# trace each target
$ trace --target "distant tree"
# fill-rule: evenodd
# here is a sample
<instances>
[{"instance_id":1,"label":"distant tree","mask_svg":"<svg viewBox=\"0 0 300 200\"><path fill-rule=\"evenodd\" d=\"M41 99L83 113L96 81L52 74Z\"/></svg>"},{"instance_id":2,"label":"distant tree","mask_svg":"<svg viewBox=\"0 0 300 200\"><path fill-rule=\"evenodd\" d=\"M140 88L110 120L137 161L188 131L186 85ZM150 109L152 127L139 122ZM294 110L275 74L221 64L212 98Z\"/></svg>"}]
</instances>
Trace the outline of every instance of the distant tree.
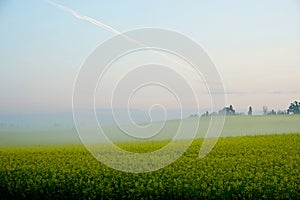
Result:
<instances>
[{"instance_id":1,"label":"distant tree","mask_svg":"<svg viewBox=\"0 0 300 200\"><path fill-rule=\"evenodd\" d=\"M252 109L251 105L249 108L248 115L251 116L253 112Z\"/></svg>"},{"instance_id":2,"label":"distant tree","mask_svg":"<svg viewBox=\"0 0 300 200\"><path fill-rule=\"evenodd\" d=\"M284 111L278 110L277 113L277 115L285 115L286 113L286 111Z\"/></svg>"},{"instance_id":3,"label":"distant tree","mask_svg":"<svg viewBox=\"0 0 300 200\"><path fill-rule=\"evenodd\" d=\"M289 115L290 114L300 114L300 102L296 101L293 101L295 102L291 103L287 111Z\"/></svg>"},{"instance_id":4,"label":"distant tree","mask_svg":"<svg viewBox=\"0 0 300 200\"><path fill-rule=\"evenodd\" d=\"M209 112L207 111L201 115L201 117L205 117L209 116Z\"/></svg>"},{"instance_id":5,"label":"distant tree","mask_svg":"<svg viewBox=\"0 0 300 200\"><path fill-rule=\"evenodd\" d=\"M268 115L276 115L276 111L273 109L272 108L271 112L268 113Z\"/></svg>"},{"instance_id":6,"label":"distant tree","mask_svg":"<svg viewBox=\"0 0 300 200\"><path fill-rule=\"evenodd\" d=\"M191 114L190 117L191 118L195 117L199 117L198 114Z\"/></svg>"},{"instance_id":7,"label":"distant tree","mask_svg":"<svg viewBox=\"0 0 300 200\"><path fill-rule=\"evenodd\" d=\"M234 110L232 105L231 104L229 108L230 112L235 113L235 110Z\"/></svg>"},{"instance_id":8,"label":"distant tree","mask_svg":"<svg viewBox=\"0 0 300 200\"><path fill-rule=\"evenodd\" d=\"M267 106L263 106L263 111L264 115L267 115L268 113L268 107Z\"/></svg>"},{"instance_id":9,"label":"distant tree","mask_svg":"<svg viewBox=\"0 0 300 200\"><path fill-rule=\"evenodd\" d=\"M236 114L234 108L233 110L233 106L231 104L229 107L225 107L221 110L219 111L219 115L235 115Z\"/></svg>"}]
</instances>

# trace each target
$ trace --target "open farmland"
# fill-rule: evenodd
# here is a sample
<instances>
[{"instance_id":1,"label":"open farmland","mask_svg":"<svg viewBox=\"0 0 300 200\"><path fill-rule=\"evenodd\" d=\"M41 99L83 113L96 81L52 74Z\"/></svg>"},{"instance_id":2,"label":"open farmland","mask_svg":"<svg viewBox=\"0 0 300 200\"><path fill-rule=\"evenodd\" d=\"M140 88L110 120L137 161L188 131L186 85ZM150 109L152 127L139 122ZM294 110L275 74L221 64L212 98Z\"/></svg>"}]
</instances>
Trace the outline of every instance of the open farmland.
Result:
<instances>
[{"instance_id":1,"label":"open farmland","mask_svg":"<svg viewBox=\"0 0 300 200\"><path fill-rule=\"evenodd\" d=\"M270 115L268 116L227 116L221 137L232 137L239 136L260 135L290 133L300 133L300 115ZM0 129L0 147L21 146L59 145L82 144L75 129L68 129L63 127L53 129L29 130L25 128L24 130L10 130ZM180 120L168 120L165 127L157 136L149 139L154 141L169 140L174 137L180 123ZM109 127L102 127L113 142L121 143L128 142L136 142L136 140L127 136L116 127L111 126ZM197 134L197 138L203 138L207 130L210 121L210 117L203 117L199 118L190 118L184 119L188 123L199 119L199 130ZM93 143L100 143L103 141L100 141L91 136L89 140ZM157 122L152 124L154 127L162 124ZM181 139L188 139L190 135L188 134ZM131 128L129 124L127 128Z\"/></svg>"},{"instance_id":2,"label":"open farmland","mask_svg":"<svg viewBox=\"0 0 300 200\"><path fill-rule=\"evenodd\" d=\"M278 135L253 136L221 138L208 156L202 159L198 158L198 154L202 141L201 139L195 140L192 145L181 158L169 166L154 172L138 174L120 172L107 167L96 160L80 145L21 148L2 148L0 152L0 199L117 199L121 198L128 199L199 199L203 198L216 199L300 199L300 154L300 134L282 134ZM152 142L154 143L119 144L128 150L145 152L164 146L165 142Z\"/></svg>"},{"instance_id":3,"label":"open farmland","mask_svg":"<svg viewBox=\"0 0 300 200\"><path fill-rule=\"evenodd\" d=\"M0 1L0 56L0 200L78 199L82 200L113 199L161 199L165 200L223 199L227 200L244 199L300 200L300 23L300 0L282 1L262 0L244 1L233 0L225 1L73 1L52 0L32 1Z\"/></svg>"}]
</instances>

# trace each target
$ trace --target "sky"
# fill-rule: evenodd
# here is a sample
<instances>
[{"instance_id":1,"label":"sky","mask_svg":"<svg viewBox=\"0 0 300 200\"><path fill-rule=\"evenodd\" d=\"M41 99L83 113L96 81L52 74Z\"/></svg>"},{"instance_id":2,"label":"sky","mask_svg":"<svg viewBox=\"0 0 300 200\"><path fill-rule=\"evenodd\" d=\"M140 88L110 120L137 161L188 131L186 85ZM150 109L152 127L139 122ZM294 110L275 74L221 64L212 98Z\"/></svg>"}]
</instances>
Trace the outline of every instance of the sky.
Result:
<instances>
[{"instance_id":1,"label":"sky","mask_svg":"<svg viewBox=\"0 0 300 200\"><path fill-rule=\"evenodd\" d=\"M214 1L143 1L54 1L54 2L75 10L79 13L96 19L122 32L140 28L151 27L172 30L187 36L203 47L214 62L222 78L227 96L227 104L232 104L238 110L245 112L251 104L255 112L260 112L265 104L271 109L286 109L291 101L300 100L299 78L300 74L300 1L294 0ZM13 0L1 0L0 5L0 22L1 26L0 37L0 113L5 114L70 112L72 108L72 94L74 81L79 68L92 51L100 44L117 34L85 21L77 19L69 13L50 4L46 1L36 0L21 1ZM204 102L203 107L207 106Z\"/></svg>"}]
</instances>

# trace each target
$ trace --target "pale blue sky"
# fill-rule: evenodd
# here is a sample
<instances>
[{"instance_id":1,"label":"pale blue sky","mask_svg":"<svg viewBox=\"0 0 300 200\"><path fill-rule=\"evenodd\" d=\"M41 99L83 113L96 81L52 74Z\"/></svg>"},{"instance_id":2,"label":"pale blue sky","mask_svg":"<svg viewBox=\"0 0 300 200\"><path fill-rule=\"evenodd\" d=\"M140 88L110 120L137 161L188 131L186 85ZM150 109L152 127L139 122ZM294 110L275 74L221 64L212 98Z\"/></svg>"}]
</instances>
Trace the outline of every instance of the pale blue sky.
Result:
<instances>
[{"instance_id":1,"label":"pale blue sky","mask_svg":"<svg viewBox=\"0 0 300 200\"><path fill-rule=\"evenodd\" d=\"M300 74L300 1L294 0L217 1L135 1L54 1L71 8L82 14L95 18L111 26L120 31L125 31L145 27L154 27L170 29L188 36L203 46L214 61L222 76L228 96L226 100L240 110L246 110L250 104L257 110L261 110L262 106L268 104L270 108L279 109L286 109L290 102L300 98L299 78ZM0 85L0 113L49 112L71 111L71 98L73 82L79 67L93 49L102 42L114 36L115 34L87 22L76 19L68 13L50 5L45 1L35 0L23 1L5 0L0 2L0 58L1 62Z\"/></svg>"}]
</instances>

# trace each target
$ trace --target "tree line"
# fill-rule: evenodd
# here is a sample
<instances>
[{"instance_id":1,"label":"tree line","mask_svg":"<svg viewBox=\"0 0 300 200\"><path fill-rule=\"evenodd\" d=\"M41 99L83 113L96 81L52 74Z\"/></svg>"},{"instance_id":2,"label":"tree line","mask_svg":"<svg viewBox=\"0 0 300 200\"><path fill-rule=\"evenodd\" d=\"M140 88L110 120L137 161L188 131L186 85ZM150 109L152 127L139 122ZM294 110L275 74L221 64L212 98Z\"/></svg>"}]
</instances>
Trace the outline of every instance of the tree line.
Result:
<instances>
[{"instance_id":1,"label":"tree line","mask_svg":"<svg viewBox=\"0 0 300 200\"><path fill-rule=\"evenodd\" d=\"M200 116L216 116L220 115L222 116L227 115L225 116L242 115L249 115L249 116L253 115L253 109L250 105L247 113L240 112L236 112L236 111L233 106L234 105L230 105L227 107L225 107L217 112L214 112L210 113L207 111ZM291 103L287 110L280 110L276 111L273 109L269 111L267 106L263 106L263 114L266 115L276 115L295 114L300 114L300 101L295 101ZM198 117L198 115L197 114L193 114L189 116L192 117Z\"/></svg>"}]
</instances>

